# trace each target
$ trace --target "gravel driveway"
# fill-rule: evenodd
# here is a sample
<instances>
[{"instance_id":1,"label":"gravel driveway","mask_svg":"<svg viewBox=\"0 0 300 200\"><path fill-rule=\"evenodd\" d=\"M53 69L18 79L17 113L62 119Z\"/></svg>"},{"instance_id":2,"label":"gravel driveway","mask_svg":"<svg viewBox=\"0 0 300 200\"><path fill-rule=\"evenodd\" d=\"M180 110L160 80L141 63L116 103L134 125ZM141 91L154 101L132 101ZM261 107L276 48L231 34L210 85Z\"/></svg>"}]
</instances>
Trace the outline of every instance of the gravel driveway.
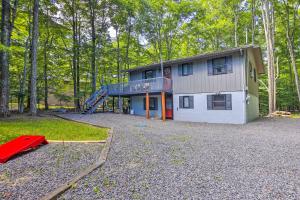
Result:
<instances>
[{"instance_id":1,"label":"gravel driveway","mask_svg":"<svg viewBox=\"0 0 300 200\"><path fill-rule=\"evenodd\" d=\"M211 124L153 120L146 120L142 117L112 114L74 115L69 114L64 116L76 120L93 123L98 125L114 127L115 132L111 149L107 161L103 167L97 170L79 182L77 187L73 188L62 195L60 199L300 199L300 119L263 119L244 125Z\"/></svg>"},{"instance_id":2,"label":"gravel driveway","mask_svg":"<svg viewBox=\"0 0 300 200\"><path fill-rule=\"evenodd\" d=\"M57 188L58 186L71 179L79 172L95 162L99 156L103 145L99 144L84 144L74 143L56 144L52 143L41 147L34 151L28 152L5 163L0 165L0 199L19 200L17 199L32 200L39 199L49 192Z\"/></svg>"}]
</instances>

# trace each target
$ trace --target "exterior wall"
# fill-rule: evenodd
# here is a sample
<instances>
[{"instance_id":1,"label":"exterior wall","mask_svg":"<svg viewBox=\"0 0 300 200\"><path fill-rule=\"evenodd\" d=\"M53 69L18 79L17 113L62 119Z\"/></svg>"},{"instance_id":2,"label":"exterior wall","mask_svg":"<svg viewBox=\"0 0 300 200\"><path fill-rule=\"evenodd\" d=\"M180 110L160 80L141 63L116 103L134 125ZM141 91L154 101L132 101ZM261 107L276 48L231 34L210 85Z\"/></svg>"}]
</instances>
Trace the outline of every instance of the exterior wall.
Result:
<instances>
[{"instance_id":1,"label":"exterior wall","mask_svg":"<svg viewBox=\"0 0 300 200\"><path fill-rule=\"evenodd\" d=\"M241 91L242 92L225 92L221 94L232 94L232 110L207 110L207 95L215 93L208 93L186 94L187 93L173 95L174 107L174 120L183 121L201 122L216 123L225 123L238 124L242 124L246 123L245 97L245 93ZM179 96L183 95L194 96L194 109L179 109Z\"/></svg>"},{"instance_id":2,"label":"exterior wall","mask_svg":"<svg viewBox=\"0 0 300 200\"><path fill-rule=\"evenodd\" d=\"M187 76L178 76L178 65L173 65L172 68L173 90L175 94L190 93L204 93L213 92L213 93L225 91L242 91L244 88L244 70L243 66L245 66L245 60L244 56L241 56L240 53L231 54L233 57L232 64L233 62L233 73L224 74L220 75L216 75L208 76L207 59L196 61L193 62L193 75Z\"/></svg>"},{"instance_id":3,"label":"exterior wall","mask_svg":"<svg viewBox=\"0 0 300 200\"><path fill-rule=\"evenodd\" d=\"M250 94L248 94L248 99L246 107L247 118L247 122L254 120L259 117L259 98L257 96Z\"/></svg>"},{"instance_id":4,"label":"exterior wall","mask_svg":"<svg viewBox=\"0 0 300 200\"><path fill-rule=\"evenodd\" d=\"M254 120L259 117L259 90L258 75L257 68L254 56L252 52L248 50L245 62L246 62L246 87L248 92L247 93L246 111L247 115L247 122ZM251 77L250 68L250 64L248 63L251 63L252 67L252 71L255 67L256 71L256 83L253 77Z\"/></svg>"},{"instance_id":5,"label":"exterior wall","mask_svg":"<svg viewBox=\"0 0 300 200\"><path fill-rule=\"evenodd\" d=\"M258 93L259 84L258 83L258 73L255 74L257 74L257 80L255 83L254 78L251 77L250 70L249 66L250 67L249 63L251 63L253 70L255 67L257 73L257 68L254 56L252 52L252 51L247 50L246 69L246 85L248 88L248 93L249 93L257 97L259 96Z\"/></svg>"},{"instance_id":6,"label":"exterior wall","mask_svg":"<svg viewBox=\"0 0 300 200\"><path fill-rule=\"evenodd\" d=\"M144 100L145 96L132 96L131 99L131 109L135 110L134 111L134 114L137 115L146 116L146 110L145 112L144 107L143 98ZM150 95L150 97L157 97L158 99L158 110L150 110L150 117L153 118L161 118L161 96L159 95Z\"/></svg>"}]
</instances>

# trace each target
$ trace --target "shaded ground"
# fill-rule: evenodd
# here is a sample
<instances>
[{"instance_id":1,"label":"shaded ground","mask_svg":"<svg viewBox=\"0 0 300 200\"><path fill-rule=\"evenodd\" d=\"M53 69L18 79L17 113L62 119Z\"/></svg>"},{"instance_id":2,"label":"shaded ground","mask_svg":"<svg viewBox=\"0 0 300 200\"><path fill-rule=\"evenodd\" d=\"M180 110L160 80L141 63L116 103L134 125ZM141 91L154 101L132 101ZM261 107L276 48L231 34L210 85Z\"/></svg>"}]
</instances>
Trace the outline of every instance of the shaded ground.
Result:
<instances>
[{"instance_id":1,"label":"shaded ground","mask_svg":"<svg viewBox=\"0 0 300 200\"><path fill-rule=\"evenodd\" d=\"M94 163L99 156L103 145L99 144L66 144L52 144L46 145L34 151L28 152L11 160L4 164L0 164L0 199L11 200L21 199L32 200L39 199L45 195L48 192L52 191L62 184L69 180L70 180L82 170Z\"/></svg>"},{"instance_id":2,"label":"shaded ground","mask_svg":"<svg viewBox=\"0 0 300 200\"><path fill-rule=\"evenodd\" d=\"M299 199L300 193L300 119L264 119L244 125L232 125L195 123L168 121L164 123L158 120L146 120L142 117L120 115L114 114L95 114L93 115L63 115L70 118L105 126L113 126L115 132L111 149L107 161L104 166L82 180L73 188L62 195L61 199L204 199Z\"/></svg>"}]
</instances>

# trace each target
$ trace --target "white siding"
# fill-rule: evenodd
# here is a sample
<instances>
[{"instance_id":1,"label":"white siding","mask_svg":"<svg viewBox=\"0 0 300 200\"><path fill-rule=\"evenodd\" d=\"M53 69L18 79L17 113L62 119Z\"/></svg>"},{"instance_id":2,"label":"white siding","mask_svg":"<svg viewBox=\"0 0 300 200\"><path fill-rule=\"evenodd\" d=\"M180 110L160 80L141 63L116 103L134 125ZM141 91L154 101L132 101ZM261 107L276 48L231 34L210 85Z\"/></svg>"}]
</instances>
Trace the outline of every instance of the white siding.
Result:
<instances>
[{"instance_id":1,"label":"white siding","mask_svg":"<svg viewBox=\"0 0 300 200\"><path fill-rule=\"evenodd\" d=\"M177 94L173 96L174 106L174 120L183 121L201 122L216 123L225 123L238 124L242 124L246 123L246 112L245 97L245 93L241 91L242 92L225 92L221 94L232 94L232 110L207 110L207 95L215 93L208 93L186 94ZM179 96L184 96L182 95L187 95L194 96L194 109L179 109Z\"/></svg>"}]
</instances>

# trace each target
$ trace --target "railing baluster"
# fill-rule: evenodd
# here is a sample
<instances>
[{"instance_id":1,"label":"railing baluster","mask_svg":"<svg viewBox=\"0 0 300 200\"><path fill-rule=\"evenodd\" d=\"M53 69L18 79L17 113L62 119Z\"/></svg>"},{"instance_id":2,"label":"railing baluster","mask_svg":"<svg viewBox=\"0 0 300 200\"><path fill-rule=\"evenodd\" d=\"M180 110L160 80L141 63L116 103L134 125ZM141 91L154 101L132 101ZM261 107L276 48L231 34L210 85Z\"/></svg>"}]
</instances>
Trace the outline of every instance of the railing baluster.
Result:
<instances>
[{"instance_id":1,"label":"railing baluster","mask_svg":"<svg viewBox=\"0 0 300 200\"><path fill-rule=\"evenodd\" d=\"M172 80L166 78L158 77L159 78L147 79L140 80L134 81L130 81L126 83L114 84L108 85L107 88L109 94L112 95L130 94L134 94L152 92L160 92L162 91L167 92L172 90Z\"/></svg>"}]
</instances>

